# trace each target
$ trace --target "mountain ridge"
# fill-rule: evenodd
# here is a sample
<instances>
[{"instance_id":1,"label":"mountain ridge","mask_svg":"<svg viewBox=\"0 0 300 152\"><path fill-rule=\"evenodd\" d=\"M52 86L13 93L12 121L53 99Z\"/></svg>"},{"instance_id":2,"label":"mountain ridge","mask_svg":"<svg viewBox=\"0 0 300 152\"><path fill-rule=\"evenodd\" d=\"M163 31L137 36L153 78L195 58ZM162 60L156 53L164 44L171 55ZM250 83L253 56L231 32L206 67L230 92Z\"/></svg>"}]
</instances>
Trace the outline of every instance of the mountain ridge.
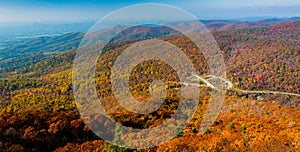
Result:
<instances>
[{"instance_id":1,"label":"mountain ridge","mask_svg":"<svg viewBox=\"0 0 300 152\"><path fill-rule=\"evenodd\" d=\"M16 42L20 44L13 45L0 51L0 60L6 58L25 53L32 52L61 52L67 50L77 48L79 44L81 39L85 34L81 32L71 32L58 36L44 37L40 37L29 41L21 42ZM252 22L248 22L229 20L202 20L203 24L212 32L217 31L233 30L238 29L249 28L253 28L265 26L270 26L286 22L291 22L300 21L300 17L294 17L290 18L277 19L277 18L261 20ZM118 25L110 28L104 29L100 31L95 32L95 34L89 33L92 37L93 35L97 36L102 35L112 35L119 34L115 31L122 31L129 27ZM140 34L142 33L147 34L147 30L150 31L149 26L144 26L144 29L140 26L136 26L134 30L130 35ZM187 21L183 22L172 22L165 25L181 26L185 26L188 24L192 24L196 21ZM156 33L156 36L150 35L150 38L164 36L169 35L162 30L158 29L159 34ZM105 37L100 38L96 37L96 39L103 39L107 41ZM115 39L109 41L115 41ZM122 32L118 35L122 34ZM97 33L100 32L101 34Z\"/></svg>"}]
</instances>

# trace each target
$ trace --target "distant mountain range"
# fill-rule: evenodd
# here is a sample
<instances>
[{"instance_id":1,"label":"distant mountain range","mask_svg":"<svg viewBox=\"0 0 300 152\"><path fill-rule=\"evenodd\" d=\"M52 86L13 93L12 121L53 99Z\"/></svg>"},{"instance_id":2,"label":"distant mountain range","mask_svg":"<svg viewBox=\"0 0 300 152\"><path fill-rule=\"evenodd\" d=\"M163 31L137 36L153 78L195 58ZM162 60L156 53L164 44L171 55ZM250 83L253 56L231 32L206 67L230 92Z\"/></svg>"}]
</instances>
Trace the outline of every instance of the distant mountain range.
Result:
<instances>
[{"instance_id":1,"label":"distant mountain range","mask_svg":"<svg viewBox=\"0 0 300 152\"><path fill-rule=\"evenodd\" d=\"M11 46L1 51L0 52L0 57L3 59L11 57L28 53L49 53L60 52L72 49L77 48L84 34L85 33L68 33L63 35L51 37L41 37L28 41L22 42Z\"/></svg>"},{"instance_id":2,"label":"distant mountain range","mask_svg":"<svg viewBox=\"0 0 300 152\"><path fill-rule=\"evenodd\" d=\"M58 36L48 36L36 38L32 40L22 42L18 42L0 51L0 60L3 60L12 57L28 53L49 53L60 52L77 48L81 40L85 33L79 32L73 32L65 34ZM126 26L119 25L104 30L89 34L97 39L107 39L106 35L113 35L117 34L114 38L110 40L111 42L116 41L130 40L137 39L143 39L159 37L164 36L177 34L179 33L164 26L158 27L144 26L140 26L132 27L126 30ZM212 32L216 31L231 30L247 28L252 28L272 25L285 22L291 22L300 21L300 17L292 17L294 18L272 19L268 19L251 22L245 22L230 20L206 20L200 21ZM184 22L180 22L168 23L174 26L186 26L195 23L195 21L186 21ZM123 31L119 33L115 33L118 31ZM193 28L188 30L194 30Z\"/></svg>"},{"instance_id":3,"label":"distant mountain range","mask_svg":"<svg viewBox=\"0 0 300 152\"><path fill-rule=\"evenodd\" d=\"M226 20L204 20L200 21L211 31L226 30L238 29L247 28L251 28L264 26L268 26L280 23L287 22L291 22L300 21L300 17L291 17L293 18L288 18L276 19L278 18L260 20L256 21L244 21ZM187 22L180 22L177 24L187 24Z\"/></svg>"}]
</instances>

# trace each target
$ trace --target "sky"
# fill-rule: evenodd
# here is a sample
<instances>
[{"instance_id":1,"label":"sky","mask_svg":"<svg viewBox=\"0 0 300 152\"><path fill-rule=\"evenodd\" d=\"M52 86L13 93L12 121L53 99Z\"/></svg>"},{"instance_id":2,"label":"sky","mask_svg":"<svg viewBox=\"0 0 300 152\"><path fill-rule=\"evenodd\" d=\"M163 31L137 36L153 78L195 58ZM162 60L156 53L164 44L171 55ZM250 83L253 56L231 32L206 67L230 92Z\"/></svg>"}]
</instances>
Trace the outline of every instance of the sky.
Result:
<instances>
[{"instance_id":1,"label":"sky","mask_svg":"<svg viewBox=\"0 0 300 152\"><path fill-rule=\"evenodd\" d=\"M173 0L171 1L165 0L90 0L15 0L0 0L0 23L13 22L51 22L55 21L60 22L70 22L91 21L95 21L99 19L112 11L129 5L145 3L160 3L173 5L181 8L191 13L200 19L237 19L253 17L276 17L278 18L300 16L300 0Z\"/></svg>"}]
</instances>

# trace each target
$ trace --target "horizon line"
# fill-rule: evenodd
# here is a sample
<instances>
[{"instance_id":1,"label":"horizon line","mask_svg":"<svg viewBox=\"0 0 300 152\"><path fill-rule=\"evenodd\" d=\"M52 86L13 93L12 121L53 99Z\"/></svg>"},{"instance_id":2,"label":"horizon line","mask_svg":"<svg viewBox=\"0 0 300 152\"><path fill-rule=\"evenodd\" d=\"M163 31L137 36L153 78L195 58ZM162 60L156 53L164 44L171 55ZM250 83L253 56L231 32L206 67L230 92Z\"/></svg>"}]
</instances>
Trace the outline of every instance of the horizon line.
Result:
<instances>
[{"instance_id":1,"label":"horizon line","mask_svg":"<svg viewBox=\"0 0 300 152\"><path fill-rule=\"evenodd\" d=\"M198 20L203 21L223 20L226 21L248 21L252 22L269 19L283 19L296 18L300 18L300 16L250 16L248 17L198 17ZM10 21L6 22L0 21L0 24L10 24L14 23L27 24L55 24L53 23L60 24L74 24L79 23L77 24L84 23L88 23L97 22L97 19L94 20L92 19L88 20L76 20L70 21L56 20L38 21Z\"/></svg>"}]
</instances>

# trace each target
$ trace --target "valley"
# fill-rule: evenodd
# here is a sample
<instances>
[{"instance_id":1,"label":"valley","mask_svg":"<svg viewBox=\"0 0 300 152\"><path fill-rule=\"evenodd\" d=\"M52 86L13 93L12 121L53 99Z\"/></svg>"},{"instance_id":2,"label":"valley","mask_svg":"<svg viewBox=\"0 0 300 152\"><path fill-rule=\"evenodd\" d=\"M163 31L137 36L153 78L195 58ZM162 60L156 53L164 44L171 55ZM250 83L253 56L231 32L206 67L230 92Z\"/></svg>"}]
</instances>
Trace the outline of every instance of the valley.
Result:
<instances>
[{"instance_id":1,"label":"valley","mask_svg":"<svg viewBox=\"0 0 300 152\"><path fill-rule=\"evenodd\" d=\"M74 32L55 36L50 36L35 38L21 42L13 41L0 46L0 151L118 151L259 151L300 151L300 96L288 94L267 94L259 92L253 93L231 90L227 90L221 112L211 128L206 128L204 134L197 134L200 123L209 104L212 89L208 87L200 87L199 102L196 112L188 126L178 132L172 140L154 148L141 150L131 150L109 144L95 135L85 124L78 112L73 94L72 77L73 60L76 54L76 50L84 33L80 32ZM226 76L233 86L242 90L266 90L300 94L300 19L296 17L287 19L274 19L251 22L229 21L202 21L212 33L220 48L226 65ZM143 102L151 96L148 89L152 81L158 79L171 83L165 83L168 93L164 103L157 111L146 115L137 114L129 111L117 104L112 92L110 80L112 66L123 49L140 40L156 38L176 44L193 62L197 70L197 75L205 75L209 70L202 54L187 38L177 33L173 33L163 28L157 28L146 26L138 26L118 35L111 41L99 58L95 74L97 91L98 96L104 98L100 102L105 106L106 110L116 107L110 114L113 119L126 126L137 128L151 128L161 124L175 113L180 99L180 91L175 89L179 87L178 77L172 68L164 62L152 60L141 63L133 70L130 76L130 90L136 99ZM96 115L94 119L103 121L100 125L110 125ZM112 28L109 32L113 32L113 28L124 28L120 26ZM169 24L184 24L179 22ZM118 138L125 138L121 134ZM140 141L135 141L137 145Z\"/></svg>"}]
</instances>

